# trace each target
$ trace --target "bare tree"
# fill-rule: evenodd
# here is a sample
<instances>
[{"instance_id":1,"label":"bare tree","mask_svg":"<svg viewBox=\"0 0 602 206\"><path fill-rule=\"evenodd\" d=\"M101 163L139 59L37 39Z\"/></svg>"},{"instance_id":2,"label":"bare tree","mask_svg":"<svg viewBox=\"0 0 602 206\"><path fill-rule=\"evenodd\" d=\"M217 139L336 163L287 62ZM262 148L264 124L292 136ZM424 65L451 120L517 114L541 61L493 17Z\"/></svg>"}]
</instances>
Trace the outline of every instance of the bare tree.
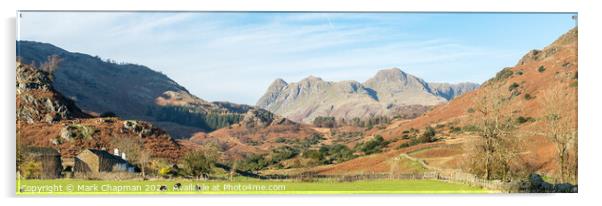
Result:
<instances>
[{"instance_id":1,"label":"bare tree","mask_svg":"<svg viewBox=\"0 0 602 206\"><path fill-rule=\"evenodd\" d=\"M519 159L517 156L519 149L518 139L515 135L515 124L512 117L513 111L504 108L508 100L500 95L495 90L487 93L484 97L478 100L475 105L476 116L472 118L476 120L475 126L478 128L478 136L476 140L467 142L470 148L469 157L470 171L487 179L499 178L505 180L509 180L513 175L512 167Z\"/></svg>"},{"instance_id":2,"label":"bare tree","mask_svg":"<svg viewBox=\"0 0 602 206\"><path fill-rule=\"evenodd\" d=\"M555 144L555 147L557 155L557 160L559 167L559 177L560 181L565 182L571 179L576 181L577 177L577 167L576 163L577 159L577 102L576 91L569 89L564 89L561 84L556 87L549 90L543 95L545 128L543 132L548 139Z\"/></svg>"},{"instance_id":3,"label":"bare tree","mask_svg":"<svg viewBox=\"0 0 602 206\"><path fill-rule=\"evenodd\" d=\"M48 73L50 78L52 79L54 76L54 72L58 69L59 63L63 60L57 55L52 55L47 57L47 61L40 66L40 69Z\"/></svg>"},{"instance_id":4,"label":"bare tree","mask_svg":"<svg viewBox=\"0 0 602 206\"><path fill-rule=\"evenodd\" d=\"M146 168L151 159L151 154L148 150L143 148L140 152L138 160L138 162L140 165L141 172L143 177L146 177Z\"/></svg>"},{"instance_id":5,"label":"bare tree","mask_svg":"<svg viewBox=\"0 0 602 206\"><path fill-rule=\"evenodd\" d=\"M113 140L112 143L113 146L126 154L128 158L128 161L140 167L142 173L142 177L146 175L145 170L147 165L151 158L151 154L149 150L144 147L144 141L141 139L133 137L118 137Z\"/></svg>"}]
</instances>

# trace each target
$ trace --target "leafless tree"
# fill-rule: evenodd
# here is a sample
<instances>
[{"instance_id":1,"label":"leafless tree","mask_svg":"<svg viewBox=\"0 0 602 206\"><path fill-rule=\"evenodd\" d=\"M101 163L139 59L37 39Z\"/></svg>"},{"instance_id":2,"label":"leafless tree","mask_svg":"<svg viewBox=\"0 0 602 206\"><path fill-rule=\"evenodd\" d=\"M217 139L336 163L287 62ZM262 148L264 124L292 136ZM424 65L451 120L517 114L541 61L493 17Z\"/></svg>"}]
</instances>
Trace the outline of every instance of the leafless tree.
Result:
<instances>
[{"instance_id":1,"label":"leafless tree","mask_svg":"<svg viewBox=\"0 0 602 206\"><path fill-rule=\"evenodd\" d=\"M489 92L476 102L474 118L476 120L475 125L478 129L478 136L475 141L468 141L467 143L470 149L469 156L470 171L487 179L499 178L505 180L509 180L513 175L512 166L519 160L518 155L519 148L518 139L515 135L515 124L512 117L513 112L506 107L507 103L507 99L495 91Z\"/></svg>"},{"instance_id":2,"label":"leafless tree","mask_svg":"<svg viewBox=\"0 0 602 206\"><path fill-rule=\"evenodd\" d=\"M544 109L544 117L545 125L543 132L548 139L555 144L555 147L557 155L557 160L559 167L559 179L563 182L570 180L576 181L577 177L577 102L576 91L562 87L564 85L558 85L557 87L549 90L543 95Z\"/></svg>"},{"instance_id":3,"label":"leafless tree","mask_svg":"<svg viewBox=\"0 0 602 206\"><path fill-rule=\"evenodd\" d=\"M128 161L140 167L142 173L142 177L146 175L145 168L151 159L151 154L149 150L144 147L144 143L142 139L137 138L133 137L118 137L112 141L112 145L116 148L123 152L127 154Z\"/></svg>"},{"instance_id":4,"label":"leafless tree","mask_svg":"<svg viewBox=\"0 0 602 206\"><path fill-rule=\"evenodd\" d=\"M54 76L54 72L58 69L59 63L63 60L57 55L52 55L47 57L47 61L40 66L40 69L48 73L50 78L52 79Z\"/></svg>"}]
</instances>

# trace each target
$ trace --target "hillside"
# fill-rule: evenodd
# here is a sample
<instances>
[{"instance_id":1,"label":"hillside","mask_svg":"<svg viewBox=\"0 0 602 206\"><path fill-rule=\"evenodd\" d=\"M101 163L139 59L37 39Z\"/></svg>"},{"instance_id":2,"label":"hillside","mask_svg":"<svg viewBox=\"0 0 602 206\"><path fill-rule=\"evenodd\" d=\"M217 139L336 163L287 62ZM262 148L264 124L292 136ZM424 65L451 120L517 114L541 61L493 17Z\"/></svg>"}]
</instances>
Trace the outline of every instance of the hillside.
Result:
<instances>
[{"instance_id":1,"label":"hillside","mask_svg":"<svg viewBox=\"0 0 602 206\"><path fill-rule=\"evenodd\" d=\"M371 135L380 135L390 142L388 152L360 158L356 160L314 169L318 172L329 173L346 173L354 171L376 171L385 172L392 168L391 161L401 154L407 154L413 157L422 159L431 166L447 169L466 169L466 159L469 152L468 148L475 140L478 134L474 130L475 125L481 121L482 117L477 110L482 101L498 94L503 100L499 107L499 111L510 116L516 124L516 130L512 137L519 145L520 152L518 158L525 162L527 170L539 172L551 176L558 173L559 167L555 158L556 154L555 145L543 136L547 109L552 107L563 108L562 116L566 116L572 123L567 126L575 132L577 128L577 29L575 28L560 37L555 41L541 50L531 50L512 67L505 68L479 88L456 98L445 104L439 105L416 119L394 121L383 130L374 130ZM401 150L401 144L409 142L408 136L420 135L428 125L436 130L437 141L433 143L404 146ZM550 94L559 94L555 101L550 101ZM569 155L573 155L575 148L570 147Z\"/></svg>"},{"instance_id":2,"label":"hillside","mask_svg":"<svg viewBox=\"0 0 602 206\"><path fill-rule=\"evenodd\" d=\"M313 76L308 77L298 82L288 83L281 79L275 80L268 88L266 92L257 102L257 106L288 118L294 121L308 123L321 116L332 116L340 119L367 118L373 116L387 116L391 117L405 113L417 106L431 106L444 103L453 98L478 87L478 85L473 83L447 84L428 83L419 78L404 72L397 68L380 70L375 76L363 83L352 81L329 82Z\"/></svg>"},{"instance_id":3,"label":"hillside","mask_svg":"<svg viewBox=\"0 0 602 206\"><path fill-rule=\"evenodd\" d=\"M305 141L309 141L314 134L320 133L307 125L297 123L262 109L252 109L247 112L239 123L231 126L219 129L210 133L198 133L190 139L191 142L201 145L216 144L224 154L224 158L230 160L238 160L249 155L256 154L267 154L275 149L279 147L295 147L296 144L301 144Z\"/></svg>"},{"instance_id":4,"label":"hillside","mask_svg":"<svg viewBox=\"0 0 602 206\"><path fill-rule=\"evenodd\" d=\"M176 161L185 149L181 146L166 133L144 121L125 121L115 117L99 118L94 118L84 113L71 101L55 90L47 73L31 66L17 61L16 95L17 103L17 139L18 145L28 146L49 147L57 149L63 157L69 158L79 154L82 150L90 148L100 149L104 148L108 149L115 148L119 142L132 140L140 143L142 147L148 149L153 157L161 158Z\"/></svg>"},{"instance_id":5,"label":"hillside","mask_svg":"<svg viewBox=\"0 0 602 206\"><path fill-rule=\"evenodd\" d=\"M70 52L50 44L28 41L17 41L17 56L26 64L33 64L38 66L47 61L49 57L55 55L61 58L54 76L53 87L85 112L98 115L111 112L124 119L133 119L150 121L164 129L177 138L188 138L194 133L202 131L209 132L236 122L246 112L244 107L230 107L225 103L212 103L192 95L182 86L163 74L141 65L122 63L117 63L111 60L103 60L99 57L75 52Z\"/></svg>"}]
</instances>

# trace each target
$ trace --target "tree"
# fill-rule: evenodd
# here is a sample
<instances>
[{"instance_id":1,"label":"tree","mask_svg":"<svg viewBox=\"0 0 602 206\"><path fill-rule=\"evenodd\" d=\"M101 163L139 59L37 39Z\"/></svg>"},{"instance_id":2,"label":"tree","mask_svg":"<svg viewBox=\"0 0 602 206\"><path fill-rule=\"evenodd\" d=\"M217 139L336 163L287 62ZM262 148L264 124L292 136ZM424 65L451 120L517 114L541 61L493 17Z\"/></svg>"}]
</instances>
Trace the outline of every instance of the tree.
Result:
<instances>
[{"instance_id":1,"label":"tree","mask_svg":"<svg viewBox=\"0 0 602 206\"><path fill-rule=\"evenodd\" d=\"M146 168L151 159L151 155L150 151L146 150L147 149L142 149L139 154L138 161L139 165L140 163L141 172L143 177L146 177Z\"/></svg>"},{"instance_id":2,"label":"tree","mask_svg":"<svg viewBox=\"0 0 602 206\"><path fill-rule=\"evenodd\" d=\"M335 117L329 116L318 116L320 117L316 117L313 122L314 126L318 127L329 128L335 128L336 126L336 121Z\"/></svg>"},{"instance_id":3,"label":"tree","mask_svg":"<svg viewBox=\"0 0 602 206\"><path fill-rule=\"evenodd\" d=\"M246 171L257 171L262 169L268 166L269 163L264 156L264 155L255 154L251 154L247 156L244 159L239 161L238 165L241 170Z\"/></svg>"},{"instance_id":4,"label":"tree","mask_svg":"<svg viewBox=\"0 0 602 206\"><path fill-rule=\"evenodd\" d=\"M543 131L548 140L554 143L557 155L557 160L559 167L560 175L559 179L563 182L570 180L576 182L577 176L577 104L576 93L573 89L566 90L559 86L549 90L543 95L544 101L544 118L545 126Z\"/></svg>"},{"instance_id":5,"label":"tree","mask_svg":"<svg viewBox=\"0 0 602 206\"><path fill-rule=\"evenodd\" d=\"M20 168L21 173L22 177L27 178L25 179L40 178L42 175L42 166L41 162L31 159L29 159L23 163Z\"/></svg>"},{"instance_id":6,"label":"tree","mask_svg":"<svg viewBox=\"0 0 602 206\"><path fill-rule=\"evenodd\" d=\"M517 160L518 148L517 139L514 134L515 128L515 123L512 117L512 112L505 112L503 108L507 100L500 95L495 91L491 91L478 101L477 100L475 109L478 116L473 118L479 120L475 124L478 135L477 139L468 144L471 148L470 157L470 170L476 174L482 176L486 179L493 179L497 178L505 180L509 180L512 176L512 164Z\"/></svg>"},{"instance_id":7,"label":"tree","mask_svg":"<svg viewBox=\"0 0 602 206\"><path fill-rule=\"evenodd\" d=\"M271 150L273 151L270 154L270 159L272 164L275 164L280 162L294 157L298 154L298 150L288 146L284 146L282 147Z\"/></svg>"},{"instance_id":8,"label":"tree","mask_svg":"<svg viewBox=\"0 0 602 206\"><path fill-rule=\"evenodd\" d=\"M346 146L347 145L340 144L336 144L331 146L330 145L328 153L330 157L330 159L337 162L338 163L349 160L354 158L353 151Z\"/></svg>"},{"instance_id":9,"label":"tree","mask_svg":"<svg viewBox=\"0 0 602 206\"><path fill-rule=\"evenodd\" d=\"M383 148L387 146L389 142L384 140L382 136L378 135L374 135L376 136L372 139L364 143L360 144L357 145L360 151L361 151L368 155L376 153L381 152Z\"/></svg>"},{"instance_id":10,"label":"tree","mask_svg":"<svg viewBox=\"0 0 602 206\"><path fill-rule=\"evenodd\" d=\"M435 138L436 132L437 131L433 128L429 126L428 125L425 129L424 133L418 138L418 142L421 143L426 143L433 142L437 139Z\"/></svg>"},{"instance_id":11,"label":"tree","mask_svg":"<svg viewBox=\"0 0 602 206\"><path fill-rule=\"evenodd\" d=\"M188 176L191 176L198 179L208 177L211 172L216 160L213 155L209 154L209 151L199 150L194 150L185 154L183 158L181 163L183 166L183 173Z\"/></svg>"},{"instance_id":12,"label":"tree","mask_svg":"<svg viewBox=\"0 0 602 206\"><path fill-rule=\"evenodd\" d=\"M53 79L54 75L53 76L54 72L58 69L59 63L63 60L57 55L52 55L47 57L47 61L40 66L40 69L43 71L47 72L50 79Z\"/></svg>"},{"instance_id":13,"label":"tree","mask_svg":"<svg viewBox=\"0 0 602 206\"><path fill-rule=\"evenodd\" d=\"M139 167L141 171L143 178L146 174L146 169L147 165L151 158L151 154L149 150L144 147L144 142L141 138L133 137L119 137L112 140L112 145L119 150L127 155L127 161Z\"/></svg>"}]
</instances>

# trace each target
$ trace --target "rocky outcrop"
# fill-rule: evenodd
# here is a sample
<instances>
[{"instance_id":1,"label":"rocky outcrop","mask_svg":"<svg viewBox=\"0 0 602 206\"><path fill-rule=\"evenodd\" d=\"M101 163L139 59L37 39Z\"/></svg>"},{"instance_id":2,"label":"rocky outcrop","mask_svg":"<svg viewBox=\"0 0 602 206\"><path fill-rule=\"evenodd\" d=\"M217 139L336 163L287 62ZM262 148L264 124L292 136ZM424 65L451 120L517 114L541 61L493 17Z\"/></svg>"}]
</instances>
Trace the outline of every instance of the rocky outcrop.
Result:
<instances>
[{"instance_id":1,"label":"rocky outcrop","mask_svg":"<svg viewBox=\"0 0 602 206\"><path fill-rule=\"evenodd\" d=\"M184 151L179 144L166 133L148 122L129 120L124 121L114 117L104 118L95 118L83 112L70 100L64 97L61 93L54 90L51 80L46 72L37 69L30 65L17 61L16 66L17 133L18 143L29 146L48 147L57 149L63 157L70 158L87 149L113 148L115 143L125 138L140 140L142 146L148 149L154 157L164 158L175 162Z\"/></svg>"},{"instance_id":2,"label":"rocky outcrop","mask_svg":"<svg viewBox=\"0 0 602 206\"><path fill-rule=\"evenodd\" d=\"M355 81L345 81L335 82L325 81L320 78L311 76L294 83L288 83L281 79L275 80L269 87L265 94L259 99L256 106L286 117L294 121L310 123L318 116L333 116L339 119L366 118L374 115L415 117L421 114L412 114L406 110L418 107L425 108L445 102L454 97L475 89L479 85L470 83L454 84L430 84L421 79L406 73L397 68L380 70L375 76L363 83ZM427 111L421 109L416 111Z\"/></svg>"},{"instance_id":3,"label":"rocky outcrop","mask_svg":"<svg viewBox=\"0 0 602 206\"><path fill-rule=\"evenodd\" d=\"M55 91L47 74L43 71L37 70L31 65L24 64L17 60L16 65L16 86L17 112L16 110L17 121L22 121L28 123L40 122L53 123L66 119L77 118L84 118L89 116L81 111L71 100L67 99Z\"/></svg>"},{"instance_id":4,"label":"rocky outcrop","mask_svg":"<svg viewBox=\"0 0 602 206\"><path fill-rule=\"evenodd\" d=\"M515 66L519 66L534 62L541 61L548 58L552 57L560 51L564 47L569 46L572 44L576 44L578 36L578 32L577 28L573 28L553 42L553 43L540 50L535 49L530 51L521 58Z\"/></svg>"},{"instance_id":5,"label":"rocky outcrop","mask_svg":"<svg viewBox=\"0 0 602 206\"><path fill-rule=\"evenodd\" d=\"M293 124L293 122L283 117L274 114L266 110L262 109L250 109L244 116L241 124L249 128L267 127L270 126L286 124Z\"/></svg>"},{"instance_id":6,"label":"rocky outcrop","mask_svg":"<svg viewBox=\"0 0 602 206\"><path fill-rule=\"evenodd\" d=\"M163 74L141 65L120 63L81 53L70 52L50 44L30 41L17 41L17 54L24 63L45 62L49 56L56 55L62 60L53 75L54 79L52 85L56 90L70 99L81 108L88 112L98 114L114 114L125 119L140 119L149 121L165 130L177 138L189 138L194 133L203 131L209 132L218 128L208 126L202 120L210 118L216 119L215 115L221 115L225 118L245 114L251 107L247 105L239 105L223 102L213 103L197 97L191 94L182 86ZM33 88L51 86L42 84L31 83L26 85L16 85L23 88ZM35 116L38 114L25 114L21 116ZM173 112L177 112L177 117L172 116ZM33 112L42 110L23 111L26 112ZM48 119L54 119L50 115Z\"/></svg>"}]
</instances>

